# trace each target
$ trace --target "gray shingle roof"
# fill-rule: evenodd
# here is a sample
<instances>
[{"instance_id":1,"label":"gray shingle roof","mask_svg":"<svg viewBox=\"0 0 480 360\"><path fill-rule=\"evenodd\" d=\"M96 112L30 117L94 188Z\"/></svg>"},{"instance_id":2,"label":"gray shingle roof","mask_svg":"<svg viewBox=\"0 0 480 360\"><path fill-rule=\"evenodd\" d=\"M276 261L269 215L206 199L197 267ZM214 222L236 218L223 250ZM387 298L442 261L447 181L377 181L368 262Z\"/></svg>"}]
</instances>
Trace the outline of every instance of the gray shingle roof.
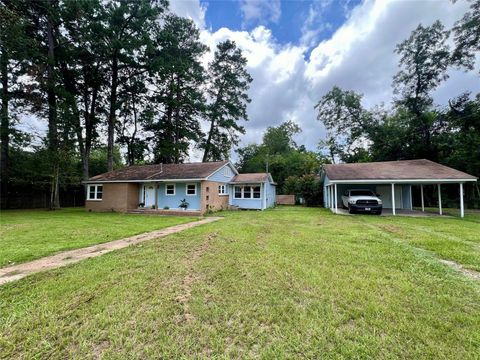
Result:
<instances>
[{"instance_id":1,"label":"gray shingle roof","mask_svg":"<svg viewBox=\"0 0 480 360\"><path fill-rule=\"evenodd\" d=\"M234 177L231 181L233 183L239 183L258 182L264 182L269 180L269 174L267 173L242 173L244 174L239 174Z\"/></svg>"},{"instance_id":2,"label":"gray shingle roof","mask_svg":"<svg viewBox=\"0 0 480 360\"><path fill-rule=\"evenodd\" d=\"M91 177L88 181L136 181L180 179L201 179L207 177L229 162L227 161L220 161L218 162L192 163L176 164L134 165L121 169L108 172Z\"/></svg>"},{"instance_id":3,"label":"gray shingle roof","mask_svg":"<svg viewBox=\"0 0 480 360\"><path fill-rule=\"evenodd\" d=\"M471 175L426 159L419 159L415 160L407 160L365 163L333 164L324 165L326 174L330 180L390 180L431 179L435 180L444 179L469 179L473 180L478 179Z\"/></svg>"}]
</instances>

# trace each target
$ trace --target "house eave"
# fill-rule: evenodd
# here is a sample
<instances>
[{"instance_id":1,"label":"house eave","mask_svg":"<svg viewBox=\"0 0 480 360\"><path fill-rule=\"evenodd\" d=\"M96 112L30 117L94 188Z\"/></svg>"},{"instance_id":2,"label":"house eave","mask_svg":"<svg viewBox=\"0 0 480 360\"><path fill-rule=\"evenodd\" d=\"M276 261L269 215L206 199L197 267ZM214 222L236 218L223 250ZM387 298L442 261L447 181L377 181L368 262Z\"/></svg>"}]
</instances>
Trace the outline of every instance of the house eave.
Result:
<instances>
[{"instance_id":1,"label":"house eave","mask_svg":"<svg viewBox=\"0 0 480 360\"><path fill-rule=\"evenodd\" d=\"M335 180L329 178L329 184L393 184L428 184L451 183L455 183L476 182L477 179L468 178L450 179L364 179L342 180Z\"/></svg>"}]
</instances>

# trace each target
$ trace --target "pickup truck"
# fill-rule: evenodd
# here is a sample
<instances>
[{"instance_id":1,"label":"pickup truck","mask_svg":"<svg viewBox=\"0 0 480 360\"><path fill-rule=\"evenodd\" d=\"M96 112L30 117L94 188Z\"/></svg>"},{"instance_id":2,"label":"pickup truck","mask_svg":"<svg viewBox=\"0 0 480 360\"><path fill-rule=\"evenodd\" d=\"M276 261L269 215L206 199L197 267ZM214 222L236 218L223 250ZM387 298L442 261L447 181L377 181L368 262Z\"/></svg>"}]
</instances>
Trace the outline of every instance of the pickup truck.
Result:
<instances>
[{"instance_id":1,"label":"pickup truck","mask_svg":"<svg viewBox=\"0 0 480 360\"><path fill-rule=\"evenodd\" d=\"M370 190L362 189L353 189L345 191L342 197L342 203L345 208L349 210L349 213L364 212L381 215L382 211L382 202L378 195Z\"/></svg>"}]
</instances>

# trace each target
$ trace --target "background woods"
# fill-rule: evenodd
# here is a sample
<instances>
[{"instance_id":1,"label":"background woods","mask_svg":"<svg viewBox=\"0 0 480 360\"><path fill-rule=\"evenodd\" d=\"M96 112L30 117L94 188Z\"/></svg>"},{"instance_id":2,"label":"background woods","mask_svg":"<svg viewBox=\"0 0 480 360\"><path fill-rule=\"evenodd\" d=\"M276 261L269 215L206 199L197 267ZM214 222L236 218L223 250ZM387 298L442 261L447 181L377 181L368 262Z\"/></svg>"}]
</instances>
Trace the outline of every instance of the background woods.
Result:
<instances>
[{"instance_id":1,"label":"background woods","mask_svg":"<svg viewBox=\"0 0 480 360\"><path fill-rule=\"evenodd\" d=\"M244 130L238 121L247 120L245 104L250 101L246 93L252 80L246 69L246 60L233 41L218 44L214 60L204 67L201 60L209 49L199 41L199 31L192 21L169 13L167 0L80 1L40 0L1 0L0 5L1 43L1 160L2 208L27 206L33 194L40 194L41 200L30 201L53 209L72 203L59 192L73 185L77 192L82 182L92 175L122 166L148 162L178 163L184 161L193 147L203 152L205 161L226 158ZM19 119L45 123L46 132L38 136L15 126Z\"/></svg>"},{"instance_id":2,"label":"background woods","mask_svg":"<svg viewBox=\"0 0 480 360\"><path fill-rule=\"evenodd\" d=\"M448 106L441 107L434 103L432 93L448 80L448 69L455 68L480 74L477 60L480 47L480 0L467 1L471 8L448 30L438 21L431 24L420 24L395 50L399 59L399 69L393 80L394 97L390 104L365 108L362 94L336 86L321 97L316 107L318 118L328 131L315 152L300 144L302 129L292 120L267 128L260 144L250 144L237 148L247 120L248 92L252 79L247 70L247 61L235 42L226 39L211 50L200 40L200 31L192 21L172 14L165 0L130 0L112 1L90 0L0 0L1 208L14 207L46 206L52 209L81 203L83 199L82 181L93 175L127 165L147 163L179 163L188 160L195 149L203 162L229 158L236 151L236 164L241 172L271 172L278 185L278 193L296 193L312 205L321 192L318 173L325 162L356 162L427 158L480 177L480 95L466 92L451 95ZM480 206L479 185L468 185L466 192L470 206ZM31 122L40 124L46 131L38 135L22 125Z\"/></svg>"}]
</instances>

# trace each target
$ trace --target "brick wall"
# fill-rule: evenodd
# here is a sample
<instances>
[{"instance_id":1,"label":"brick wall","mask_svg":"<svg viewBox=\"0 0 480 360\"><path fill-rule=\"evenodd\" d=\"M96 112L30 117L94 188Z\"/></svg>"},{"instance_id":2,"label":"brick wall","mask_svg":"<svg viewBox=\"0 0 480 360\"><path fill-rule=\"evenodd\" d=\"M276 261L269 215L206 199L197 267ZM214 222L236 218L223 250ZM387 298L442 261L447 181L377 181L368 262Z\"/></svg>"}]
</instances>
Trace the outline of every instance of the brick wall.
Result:
<instances>
[{"instance_id":1,"label":"brick wall","mask_svg":"<svg viewBox=\"0 0 480 360\"><path fill-rule=\"evenodd\" d=\"M90 200L86 200L85 207L87 211L111 211L124 212L128 210L137 208L138 204L138 197L139 185L136 183L107 183L103 185L103 197L101 201Z\"/></svg>"},{"instance_id":2,"label":"brick wall","mask_svg":"<svg viewBox=\"0 0 480 360\"><path fill-rule=\"evenodd\" d=\"M219 195L218 190L218 185L224 185L224 183L215 182L211 181L202 181L201 186L201 210L203 214L209 210L216 211L228 208L228 195Z\"/></svg>"}]
</instances>

